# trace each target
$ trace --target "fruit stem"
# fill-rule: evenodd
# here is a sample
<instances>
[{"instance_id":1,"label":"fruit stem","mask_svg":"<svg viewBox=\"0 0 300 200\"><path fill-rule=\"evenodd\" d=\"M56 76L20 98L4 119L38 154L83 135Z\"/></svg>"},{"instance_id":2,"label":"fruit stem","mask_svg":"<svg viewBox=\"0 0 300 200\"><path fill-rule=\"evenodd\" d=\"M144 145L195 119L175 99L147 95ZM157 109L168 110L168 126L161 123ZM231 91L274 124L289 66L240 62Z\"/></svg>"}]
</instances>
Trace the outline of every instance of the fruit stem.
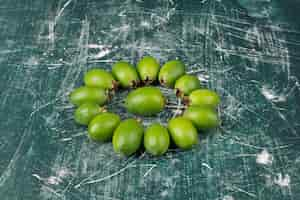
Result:
<instances>
[{"instance_id":1,"label":"fruit stem","mask_svg":"<svg viewBox=\"0 0 300 200\"><path fill-rule=\"evenodd\" d=\"M143 120L139 117L136 118L137 122L141 123L142 121Z\"/></svg>"},{"instance_id":2,"label":"fruit stem","mask_svg":"<svg viewBox=\"0 0 300 200\"><path fill-rule=\"evenodd\" d=\"M184 105L189 106L190 105L190 101L188 96L184 96L182 99Z\"/></svg>"},{"instance_id":3,"label":"fruit stem","mask_svg":"<svg viewBox=\"0 0 300 200\"><path fill-rule=\"evenodd\" d=\"M153 79L152 81L147 75L146 79L141 81L141 85L144 85L142 86L147 85L151 85L149 84L153 83Z\"/></svg>"},{"instance_id":4,"label":"fruit stem","mask_svg":"<svg viewBox=\"0 0 300 200\"><path fill-rule=\"evenodd\" d=\"M131 83L131 88L137 88L140 84L140 82L135 80L134 79Z\"/></svg>"},{"instance_id":5,"label":"fruit stem","mask_svg":"<svg viewBox=\"0 0 300 200\"><path fill-rule=\"evenodd\" d=\"M165 86L165 81L162 79L159 80L159 81L162 86Z\"/></svg>"},{"instance_id":6,"label":"fruit stem","mask_svg":"<svg viewBox=\"0 0 300 200\"><path fill-rule=\"evenodd\" d=\"M102 106L104 107L99 107L100 114L101 113L103 112L103 113L107 112L107 111L106 107Z\"/></svg>"},{"instance_id":7,"label":"fruit stem","mask_svg":"<svg viewBox=\"0 0 300 200\"><path fill-rule=\"evenodd\" d=\"M182 110L187 108L187 106L183 105L178 105L180 104L174 105L166 104L165 107L168 108L182 109Z\"/></svg>"},{"instance_id":8,"label":"fruit stem","mask_svg":"<svg viewBox=\"0 0 300 200\"><path fill-rule=\"evenodd\" d=\"M113 80L112 83L112 91L114 91L118 90L119 86L119 83L117 81Z\"/></svg>"},{"instance_id":9,"label":"fruit stem","mask_svg":"<svg viewBox=\"0 0 300 200\"><path fill-rule=\"evenodd\" d=\"M177 88L176 91L176 96L179 98L183 98L184 97L184 93Z\"/></svg>"}]
</instances>

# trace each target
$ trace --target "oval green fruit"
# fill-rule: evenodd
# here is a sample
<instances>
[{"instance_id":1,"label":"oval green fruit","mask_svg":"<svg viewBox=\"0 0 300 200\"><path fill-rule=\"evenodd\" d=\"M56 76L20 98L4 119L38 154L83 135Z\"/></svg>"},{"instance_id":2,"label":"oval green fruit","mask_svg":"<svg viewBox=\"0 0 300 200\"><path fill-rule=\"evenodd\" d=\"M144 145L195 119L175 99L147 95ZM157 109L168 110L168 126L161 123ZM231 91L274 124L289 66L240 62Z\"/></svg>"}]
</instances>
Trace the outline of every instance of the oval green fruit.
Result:
<instances>
[{"instance_id":1,"label":"oval green fruit","mask_svg":"<svg viewBox=\"0 0 300 200\"><path fill-rule=\"evenodd\" d=\"M198 106L205 107L216 108L220 102L220 98L218 94L215 92L211 90L207 89L199 89L194 91L189 95L188 100L188 104L192 106Z\"/></svg>"},{"instance_id":2,"label":"oval green fruit","mask_svg":"<svg viewBox=\"0 0 300 200\"><path fill-rule=\"evenodd\" d=\"M112 113L102 113L100 114L99 114L95 117L92 120L89 124L88 129L88 133L90 138L95 141L100 142L104 142L108 141L112 138L114 130L116 129L120 122L120 118L119 115Z\"/></svg>"},{"instance_id":3,"label":"oval green fruit","mask_svg":"<svg viewBox=\"0 0 300 200\"><path fill-rule=\"evenodd\" d=\"M178 117L171 119L168 124L168 129L172 138L172 139L176 145L177 146L182 149L188 149L192 148L192 146L198 143L198 138L197 129L196 129L191 121L183 117Z\"/></svg>"},{"instance_id":4,"label":"oval green fruit","mask_svg":"<svg viewBox=\"0 0 300 200\"><path fill-rule=\"evenodd\" d=\"M151 154L156 156L164 154L167 151L170 144L170 140L168 130L163 126L158 123L154 123L147 128L144 135L144 146L147 152Z\"/></svg>"},{"instance_id":5,"label":"oval green fruit","mask_svg":"<svg viewBox=\"0 0 300 200\"><path fill-rule=\"evenodd\" d=\"M113 77L112 74L102 69L90 69L84 76L84 82L86 86L93 87L98 87L106 89L114 89L116 86L116 82Z\"/></svg>"},{"instance_id":6,"label":"oval green fruit","mask_svg":"<svg viewBox=\"0 0 300 200\"><path fill-rule=\"evenodd\" d=\"M115 78L119 81L120 85L124 88L128 88L137 86L139 83L139 79L138 74L134 66L127 62L123 61L118 61L120 62L115 63L113 67L112 68L112 73Z\"/></svg>"},{"instance_id":7,"label":"oval green fruit","mask_svg":"<svg viewBox=\"0 0 300 200\"><path fill-rule=\"evenodd\" d=\"M175 83L175 87L177 95L177 96L182 97L185 95L188 95L193 91L200 88L200 81L196 76L192 75L184 75L177 79Z\"/></svg>"},{"instance_id":8,"label":"oval green fruit","mask_svg":"<svg viewBox=\"0 0 300 200\"><path fill-rule=\"evenodd\" d=\"M89 102L96 103L101 106L102 105L107 101L108 97L107 93L104 89L100 88L90 87L83 86L76 89L70 94L70 102L75 105L78 106L84 103Z\"/></svg>"},{"instance_id":9,"label":"oval green fruit","mask_svg":"<svg viewBox=\"0 0 300 200\"><path fill-rule=\"evenodd\" d=\"M121 122L114 132L113 137L113 147L115 151L116 152L128 156L136 152L140 147L142 142L143 136L143 127L137 120L133 119L128 119Z\"/></svg>"},{"instance_id":10,"label":"oval green fruit","mask_svg":"<svg viewBox=\"0 0 300 200\"><path fill-rule=\"evenodd\" d=\"M180 77L185 74L185 66L181 61L177 60L173 60L165 63L160 70L159 75L159 82L163 85L167 87L173 87L176 80Z\"/></svg>"},{"instance_id":11,"label":"oval green fruit","mask_svg":"<svg viewBox=\"0 0 300 200\"><path fill-rule=\"evenodd\" d=\"M79 106L76 110L74 116L75 121L79 124L84 125L88 125L88 124L92 119L94 117L103 110L97 104L93 103L88 103L88 102Z\"/></svg>"},{"instance_id":12,"label":"oval green fruit","mask_svg":"<svg viewBox=\"0 0 300 200\"><path fill-rule=\"evenodd\" d=\"M136 89L130 92L126 98L125 102L125 106L128 111L135 114L142 115L146 116L153 115L162 111L165 105L165 98L160 90L160 89L153 87L144 87Z\"/></svg>"},{"instance_id":13,"label":"oval green fruit","mask_svg":"<svg viewBox=\"0 0 300 200\"><path fill-rule=\"evenodd\" d=\"M217 127L219 124L219 119L217 114L215 110L207 107L199 107L191 106L193 107L188 107L186 111L184 112L183 117L185 117L191 121L199 130L206 130L208 129Z\"/></svg>"},{"instance_id":14,"label":"oval green fruit","mask_svg":"<svg viewBox=\"0 0 300 200\"><path fill-rule=\"evenodd\" d=\"M139 74L141 80L146 83L151 83L155 81L156 81L157 77L159 72L160 66L157 60L154 58L150 56L145 56L138 62L137 66L137 70Z\"/></svg>"}]
</instances>

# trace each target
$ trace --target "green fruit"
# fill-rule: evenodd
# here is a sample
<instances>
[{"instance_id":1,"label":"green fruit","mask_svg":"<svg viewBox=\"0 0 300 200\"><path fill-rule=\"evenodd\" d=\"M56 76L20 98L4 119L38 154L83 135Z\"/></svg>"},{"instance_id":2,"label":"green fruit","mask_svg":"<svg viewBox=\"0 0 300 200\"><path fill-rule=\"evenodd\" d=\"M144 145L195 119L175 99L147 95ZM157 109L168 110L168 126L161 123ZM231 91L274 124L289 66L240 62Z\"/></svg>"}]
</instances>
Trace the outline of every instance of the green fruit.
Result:
<instances>
[{"instance_id":1,"label":"green fruit","mask_svg":"<svg viewBox=\"0 0 300 200\"><path fill-rule=\"evenodd\" d=\"M134 66L127 62L123 61L118 61L120 62L115 63L112 69L112 73L115 78L119 81L120 85L124 88L128 88L137 86L139 83L139 78L136 70L134 67Z\"/></svg>"},{"instance_id":2,"label":"green fruit","mask_svg":"<svg viewBox=\"0 0 300 200\"><path fill-rule=\"evenodd\" d=\"M116 83L116 82L113 77L112 74L102 69L90 69L84 76L84 82L86 86L93 87L98 87L106 89L112 89L115 87Z\"/></svg>"},{"instance_id":3,"label":"green fruit","mask_svg":"<svg viewBox=\"0 0 300 200\"><path fill-rule=\"evenodd\" d=\"M160 66L158 62L155 58L149 56L145 56L138 62L137 66L137 70L139 74L141 80L146 83L151 83L156 80L159 72Z\"/></svg>"},{"instance_id":4,"label":"green fruit","mask_svg":"<svg viewBox=\"0 0 300 200\"><path fill-rule=\"evenodd\" d=\"M219 124L219 120L216 111L210 108L204 107L188 107L186 111L184 112L183 117L184 117L192 121L193 124L200 130L206 130L208 129L217 127Z\"/></svg>"},{"instance_id":5,"label":"green fruit","mask_svg":"<svg viewBox=\"0 0 300 200\"><path fill-rule=\"evenodd\" d=\"M159 80L161 84L167 87L173 87L176 80L180 77L185 74L185 66L181 61L177 60L171 60L173 61L168 61L168 62L164 64L160 70L159 75Z\"/></svg>"},{"instance_id":6,"label":"green fruit","mask_svg":"<svg viewBox=\"0 0 300 200\"><path fill-rule=\"evenodd\" d=\"M120 122L120 118L117 114L111 113L102 113L93 118L91 122L89 123L88 130L89 137L93 140L99 142L105 142L111 139L113 135L114 130L116 129Z\"/></svg>"},{"instance_id":7,"label":"green fruit","mask_svg":"<svg viewBox=\"0 0 300 200\"><path fill-rule=\"evenodd\" d=\"M165 105L165 98L160 90L160 89L153 87L143 87L137 89L130 92L126 98L125 102L125 106L128 111L132 113L146 116L153 115L162 111Z\"/></svg>"},{"instance_id":8,"label":"green fruit","mask_svg":"<svg viewBox=\"0 0 300 200\"><path fill-rule=\"evenodd\" d=\"M113 139L113 147L115 151L116 152L128 156L136 152L140 147L142 142L143 136L143 127L137 120L133 119L128 119L121 122L114 132Z\"/></svg>"},{"instance_id":9,"label":"green fruit","mask_svg":"<svg viewBox=\"0 0 300 200\"><path fill-rule=\"evenodd\" d=\"M198 143L198 139L197 130L194 126L191 121L183 117L177 117L172 119L171 119L168 124L168 128L171 136L175 144L180 148L184 149L188 149L192 148L192 146Z\"/></svg>"},{"instance_id":10,"label":"green fruit","mask_svg":"<svg viewBox=\"0 0 300 200\"><path fill-rule=\"evenodd\" d=\"M83 86L76 89L70 94L70 102L77 106L78 106L84 103L89 102L96 103L101 106L102 105L107 101L108 97L107 93L104 89L100 88L90 87Z\"/></svg>"},{"instance_id":11,"label":"green fruit","mask_svg":"<svg viewBox=\"0 0 300 200\"><path fill-rule=\"evenodd\" d=\"M84 125L88 125L88 124L92 119L95 116L103 110L97 104L93 103L88 103L88 102L79 106L76 110L74 115L75 121L79 124Z\"/></svg>"},{"instance_id":12,"label":"green fruit","mask_svg":"<svg viewBox=\"0 0 300 200\"><path fill-rule=\"evenodd\" d=\"M164 154L167 151L170 144L170 140L168 130L163 126L158 123L154 123L146 129L144 137L144 146L147 152L151 154L156 156Z\"/></svg>"},{"instance_id":13,"label":"green fruit","mask_svg":"<svg viewBox=\"0 0 300 200\"><path fill-rule=\"evenodd\" d=\"M188 100L188 104L192 106L198 106L205 107L216 108L220 102L220 98L217 93L211 90L205 89L199 89L194 91L189 95Z\"/></svg>"},{"instance_id":14,"label":"green fruit","mask_svg":"<svg viewBox=\"0 0 300 200\"><path fill-rule=\"evenodd\" d=\"M192 75L182 75L175 83L175 87L177 94L179 97L183 97L184 95L188 95L193 91L200 88L200 81L196 76Z\"/></svg>"}]
</instances>

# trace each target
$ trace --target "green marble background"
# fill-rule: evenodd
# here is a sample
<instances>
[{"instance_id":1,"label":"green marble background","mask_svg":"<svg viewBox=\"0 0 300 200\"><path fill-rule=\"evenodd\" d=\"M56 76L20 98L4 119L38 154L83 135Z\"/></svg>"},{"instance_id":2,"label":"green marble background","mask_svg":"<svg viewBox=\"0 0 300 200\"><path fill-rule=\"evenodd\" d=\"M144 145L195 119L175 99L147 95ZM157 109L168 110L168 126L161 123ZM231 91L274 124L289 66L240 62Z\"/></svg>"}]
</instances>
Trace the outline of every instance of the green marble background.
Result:
<instances>
[{"instance_id":1,"label":"green marble background","mask_svg":"<svg viewBox=\"0 0 300 200\"><path fill-rule=\"evenodd\" d=\"M295 200L300 199L300 54L300 2L296 0L249 1L243 0L181 0L135 0L122 1L114 0L59 0L0 0L0 200L87 200L146 200L150 199L193 200ZM170 150L164 157L154 158L142 153L128 158L121 158L113 152L111 143L99 145L87 140L85 129L76 125L72 118L73 108L67 99L69 92L82 83L82 74L90 68L97 66L110 69L112 63L120 59L136 62L143 54L157 57L162 63L169 59L179 58L187 64L188 72L198 75L204 85L219 92L222 98L220 113L223 123L221 128L208 135L200 134L201 143L191 151ZM145 126L153 121L164 122L177 113L178 104L172 91L164 90L172 105L157 117L143 119ZM129 117L120 103L126 92L121 92L108 106L110 110L120 113L122 118Z\"/></svg>"}]
</instances>

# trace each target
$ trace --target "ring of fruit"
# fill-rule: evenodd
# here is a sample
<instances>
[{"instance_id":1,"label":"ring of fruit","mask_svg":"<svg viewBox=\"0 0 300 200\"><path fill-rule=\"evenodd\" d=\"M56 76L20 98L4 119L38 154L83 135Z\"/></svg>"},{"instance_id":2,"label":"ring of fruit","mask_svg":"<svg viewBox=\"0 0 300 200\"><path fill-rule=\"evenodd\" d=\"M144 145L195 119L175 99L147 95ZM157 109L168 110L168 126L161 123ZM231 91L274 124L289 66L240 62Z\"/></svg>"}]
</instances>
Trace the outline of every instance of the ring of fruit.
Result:
<instances>
[{"instance_id":1,"label":"ring of fruit","mask_svg":"<svg viewBox=\"0 0 300 200\"><path fill-rule=\"evenodd\" d=\"M146 151L151 154L156 156L164 154L168 150L171 139L179 149L189 149L198 143L198 131L205 131L217 127L220 121L218 116L217 109L220 99L219 95L215 92L211 90L202 88L200 81L197 76L185 73L185 66L181 61L177 60L168 61L161 67L157 60L149 56L145 56L139 61L136 67L125 61L119 61L113 65L111 73L102 69L90 69L84 76L84 86L75 89L70 95L70 100L77 108L74 115L75 120L78 124L88 126L88 134L89 138L97 142L107 142L112 140L113 147L116 153L128 156L131 155L140 149L141 145L144 145ZM126 97L124 105L127 111L134 114L142 116L152 116L162 111L167 103L167 101L160 89L151 85L157 82L164 87L175 89L176 96L182 100L186 107L182 115L173 118L169 120L166 127L158 123L153 123L145 129L139 120L132 118L121 120L120 116L115 113L107 112L102 106L111 99L114 94L120 89L133 89Z\"/></svg>"}]
</instances>

